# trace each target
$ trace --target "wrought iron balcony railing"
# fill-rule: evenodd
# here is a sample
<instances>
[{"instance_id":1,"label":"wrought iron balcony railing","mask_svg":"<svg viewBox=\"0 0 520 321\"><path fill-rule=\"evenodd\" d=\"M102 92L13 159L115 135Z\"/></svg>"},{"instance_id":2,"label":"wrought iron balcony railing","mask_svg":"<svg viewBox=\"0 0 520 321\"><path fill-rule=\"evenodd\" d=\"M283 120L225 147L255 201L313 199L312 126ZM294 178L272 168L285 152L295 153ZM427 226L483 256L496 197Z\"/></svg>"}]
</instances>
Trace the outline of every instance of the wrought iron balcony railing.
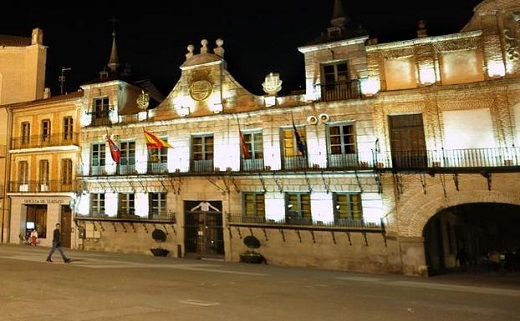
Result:
<instances>
[{"instance_id":1,"label":"wrought iron balcony railing","mask_svg":"<svg viewBox=\"0 0 520 321\"><path fill-rule=\"evenodd\" d=\"M38 148L60 146L74 145L79 146L79 133L57 133L59 134L42 135L24 136L13 138L11 140L11 149Z\"/></svg>"},{"instance_id":2,"label":"wrought iron balcony railing","mask_svg":"<svg viewBox=\"0 0 520 321\"><path fill-rule=\"evenodd\" d=\"M81 219L96 219L110 221L156 221L174 223L176 222L175 214L170 211L165 210L161 211L152 211L144 215L138 215L135 211L125 212L119 212L116 216L107 214L103 211L90 209L89 214L84 214L76 213L76 218Z\"/></svg>"},{"instance_id":3,"label":"wrought iron balcony railing","mask_svg":"<svg viewBox=\"0 0 520 321\"><path fill-rule=\"evenodd\" d=\"M332 227L356 229L366 229L381 230L385 227L380 222L376 223L362 221L364 220L336 219L331 222L314 221L312 218L299 218L295 220L294 218L287 217L278 220L268 219L264 216L246 216L238 214L227 214L228 225L266 225L287 226L300 225L298 226L321 227Z\"/></svg>"},{"instance_id":4,"label":"wrought iron balcony railing","mask_svg":"<svg viewBox=\"0 0 520 321\"><path fill-rule=\"evenodd\" d=\"M353 79L355 80L332 82L334 83L319 84L315 84L315 87L319 88L319 92L321 93L321 101L335 101L353 99L359 99L362 97L361 92L360 81L357 79Z\"/></svg>"},{"instance_id":5,"label":"wrought iron balcony railing","mask_svg":"<svg viewBox=\"0 0 520 321\"><path fill-rule=\"evenodd\" d=\"M271 172L275 171L279 172L346 171L367 170L390 171L425 171L440 170L455 171L463 169L467 171L487 169L516 170L520 171L520 148L516 147L509 148L494 148L442 150L431 150L400 152L387 152L383 153L372 151L347 154L329 154L325 156L308 152L307 156L282 157L281 164L265 164L264 159L241 159L241 170L234 170L229 167L224 168L214 167L214 160L192 161L189 170L181 173L178 169L173 173L189 175L205 174L218 175L223 173ZM149 163L144 167L147 169L146 173L138 173L137 169L139 164L131 165L118 165L114 173L108 173L105 166L89 166L88 176L135 175L155 175L174 174L168 171L168 163ZM83 172L80 167L79 177Z\"/></svg>"},{"instance_id":6,"label":"wrought iron balcony railing","mask_svg":"<svg viewBox=\"0 0 520 321\"><path fill-rule=\"evenodd\" d=\"M56 180L42 181L32 180L30 181L13 181L9 182L8 192L13 193L39 193L62 192L76 192L79 190L80 184L77 180L66 182L60 180Z\"/></svg>"}]
</instances>

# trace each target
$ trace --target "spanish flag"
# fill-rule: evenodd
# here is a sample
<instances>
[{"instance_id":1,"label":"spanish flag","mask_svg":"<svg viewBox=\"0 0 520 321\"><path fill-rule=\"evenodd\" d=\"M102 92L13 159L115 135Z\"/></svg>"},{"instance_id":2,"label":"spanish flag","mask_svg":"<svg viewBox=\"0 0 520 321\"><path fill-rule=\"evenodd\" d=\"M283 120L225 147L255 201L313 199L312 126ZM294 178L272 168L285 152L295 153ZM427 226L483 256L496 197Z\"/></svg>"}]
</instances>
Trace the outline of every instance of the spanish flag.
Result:
<instances>
[{"instance_id":1,"label":"spanish flag","mask_svg":"<svg viewBox=\"0 0 520 321\"><path fill-rule=\"evenodd\" d=\"M143 129L147 147L151 149L155 149L168 148L172 147L171 145L166 142L155 135Z\"/></svg>"}]
</instances>

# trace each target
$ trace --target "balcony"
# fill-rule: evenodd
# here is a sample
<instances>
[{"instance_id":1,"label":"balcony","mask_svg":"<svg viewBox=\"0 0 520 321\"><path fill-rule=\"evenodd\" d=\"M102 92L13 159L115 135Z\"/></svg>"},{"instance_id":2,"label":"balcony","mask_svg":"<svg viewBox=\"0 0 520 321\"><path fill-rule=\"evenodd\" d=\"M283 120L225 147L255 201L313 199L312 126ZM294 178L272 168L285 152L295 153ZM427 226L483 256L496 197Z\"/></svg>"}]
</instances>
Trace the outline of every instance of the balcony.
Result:
<instances>
[{"instance_id":1,"label":"balcony","mask_svg":"<svg viewBox=\"0 0 520 321\"><path fill-rule=\"evenodd\" d=\"M203 173L207 173L214 172L215 170L213 164L214 164L213 160L193 160L190 165L190 172Z\"/></svg>"},{"instance_id":2,"label":"balcony","mask_svg":"<svg viewBox=\"0 0 520 321\"><path fill-rule=\"evenodd\" d=\"M168 173L168 168L167 163L160 163L156 162L158 163L148 163L147 168L147 174L161 174Z\"/></svg>"},{"instance_id":3,"label":"balcony","mask_svg":"<svg viewBox=\"0 0 520 321\"><path fill-rule=\"evenodd\" d=\"M243 159L241 162L241 170L245 172L252 172L263 171L265 170L264 165L264 160L262 159Z\"/></svg>"},{"instance_id":4,"label":"balcony","mask_svg":"<svg viewBox=\"0 0 520 321\"><path fill-rule=\"evenodd\" d=\"M97 221L120 222L141 222L164 223L175 224L176 222L175 214L173 212L164 210L159 212L153 211L146 216L142 216L136 215L134 210L121 211L115 216L109 216L103 211L105 210L91 209L89 214L82 214L76 213L76 219L80 220Z\"/></svg>"},{"instance_id":5,"label":"balcony","mask_svg":"<svg viewBox=\"0 0 520 321\"><path fill-rule=\"evenodd\" d=\"M281 170L275 164L273 171L270 164L265 164L264 159L242 159L240 171L227 169L215 168L213 160L201 160L191 161L189 171L176 171L169 174L167 163L148 163L146 174L151 175L221 175L232 172L236 174L284 172L288 173L311 172L379 171L394 172L424 172L428 173L437 172L475 172L490 171L503 172L520 171L520 148L494 148L443 150L424 150L420 151L375 153L371 151L347 154L329 154L325 161L322 156L310 153L305 156L283 157L281 161L283 166ZM137 175L136 165L118 165L117 173L109 175ZM104 166L89 166L89 176L104 176L108 175Z\"/></svg>"},{"instance_id":6,"label":"balcony","mask_svg":"<svg viewBox=\"0 0 520 321\"><path fill-rule=\"evenodd\" d=\"M362 97L361 92L360 81L356 79L352 80L335 82L334 83L320 84L315 84L315 90L321 92L321 97L320 101L326 102L343 100L354 99L359 99Z\"/></svg>"},{"instance_id":7,"label":"balcony","mask_svg":"<svg viewBox=\"0 0 520 321\"><path fill-rule=\"evenodd\" d=\"M233 226L256 227L267 228L308 229L335 230L354 230L378 232L383 232L385 227L382 223L366 222L362 220L357 220L337 219L332 222L325 223L320 221L314 221L310 218L300 218L294 219L289 215L284 219L279 220L267 219L263 216L246 216L239 214L228 214L227 217L228 225Z\"/></svg>"},{"instance_id":8,"label":"balcony","mask_svg":"<svg viewBox=\"0 0 520 321\"><path fill-rule=\"evenodd\" d=\"M94 127L99 126L108 126L112 125L112 123L110 119L110 110L104 110L100 111L88 112L87 115L91 116L92 122L91 120L90 126Z\"/></svg>"},{"instance_id":9,"label":"balcony","mask_svg":"<svg viewBox=\"0 0 520 321\"><path fill-rule=\"evenodd\" d=\"M79 133L56 133L58 134L44 135L39 135L11 138L11 149L39 148L61 146L65 146L72 145L79 146Z\"/></svg>"},{"instance_id":10,"label":"balcony","mask_svg":"<svg viewBox=\"0 0 520 321\"><path fill-rule=\"evenodd\" d=\"M35 180L33 181L13 181L9 182L8 193L45 193L68 192L75 192L79 190L80 185L78 181L64 182L60 180L53 180L42 182L44 181Z\"/></svg>"},{"instance_id":11,"label":"balcony","mask_svg":"<svg viewBox=\"0 0 520 321\"><path fill-rule=\"evenodd\" d=\"M402 170L452 170L463 169L471 171L475 170L495 168L509 169L520 166L520 148L515 147L509 148L486 148L445 150L447 149L387 153L382 159L378 160L376 166L383 169Z\"/></svg>"}]
</instances>

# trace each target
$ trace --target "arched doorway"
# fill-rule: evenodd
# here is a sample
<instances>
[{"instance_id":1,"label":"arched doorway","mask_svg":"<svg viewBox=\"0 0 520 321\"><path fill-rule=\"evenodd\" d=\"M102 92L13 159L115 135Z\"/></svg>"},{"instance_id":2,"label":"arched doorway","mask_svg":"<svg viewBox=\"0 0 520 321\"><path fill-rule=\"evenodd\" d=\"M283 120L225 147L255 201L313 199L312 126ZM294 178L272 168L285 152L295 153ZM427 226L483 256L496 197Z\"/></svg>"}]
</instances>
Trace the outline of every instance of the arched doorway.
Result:
<instances>
[{"instance_id":1,"label":"arched doorway","mask_svg":"<svg viewBox=\"0 0 520 321\"><path fill-rule=\"evenodd\" d=\"M468 203L447 208L430 218L423 230L426 261L430 275L459 271L456 258L458 250L462 247L466 250L470 266L476 271L489 269L488 254L495 250L501 253L511 253L516 254L520 248L520 206L500 203Z\"/></svg>"}]
</instances>

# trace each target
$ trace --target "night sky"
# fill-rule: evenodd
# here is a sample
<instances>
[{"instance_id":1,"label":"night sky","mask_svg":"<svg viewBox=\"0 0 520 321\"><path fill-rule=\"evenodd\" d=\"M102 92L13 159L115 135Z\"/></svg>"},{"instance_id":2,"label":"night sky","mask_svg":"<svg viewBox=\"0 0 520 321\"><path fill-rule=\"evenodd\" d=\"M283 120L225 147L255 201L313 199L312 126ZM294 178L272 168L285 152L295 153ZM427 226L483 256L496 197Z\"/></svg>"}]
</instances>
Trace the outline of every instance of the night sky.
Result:
<instances>
[{"instance_id":1,"label":"night sky","mask_svg":"<svg viewBox=\"0 0 520 321\"><path fill-rule=\"evenodd\" d=\"M128 63L137 77L141 79L150 79L165 96L169 93L180 77L180 66L185 60L186 47L192 43L199 53L201 39L208 39L209 49L213 49L217 38L224 39L225 59L232 76L249 91L259 95L263 94L261 83L269 72L278 72L282 81L282 95L304 87L304 72L303 55L297 49L320 35L330 24L334 0L280 0L248 1L244 2L228 1L164 1L150 0L135 4L129 1L106 1L68 2L8 0L3 2L2 17L0 21L0 34L31 37L32 28L39 27L44 31L44 45L48 46L46 86L51 88L52 95L58 95L60 91L59 77L62 66L72 69L66 72L65 92L75 92L80 85L95 78L108 62L111 47L113 24L110 19L116 17L116 41L121 64ZM344 12L354 22L364 27L371 37L378 37L379 43L416 38L417 21L424 19L430 36L455 33L461 30L472 16L474 8L481 0L450 0L420 1L398 0L385 2L344 0Z\"/></svg>"}]
</instances>

